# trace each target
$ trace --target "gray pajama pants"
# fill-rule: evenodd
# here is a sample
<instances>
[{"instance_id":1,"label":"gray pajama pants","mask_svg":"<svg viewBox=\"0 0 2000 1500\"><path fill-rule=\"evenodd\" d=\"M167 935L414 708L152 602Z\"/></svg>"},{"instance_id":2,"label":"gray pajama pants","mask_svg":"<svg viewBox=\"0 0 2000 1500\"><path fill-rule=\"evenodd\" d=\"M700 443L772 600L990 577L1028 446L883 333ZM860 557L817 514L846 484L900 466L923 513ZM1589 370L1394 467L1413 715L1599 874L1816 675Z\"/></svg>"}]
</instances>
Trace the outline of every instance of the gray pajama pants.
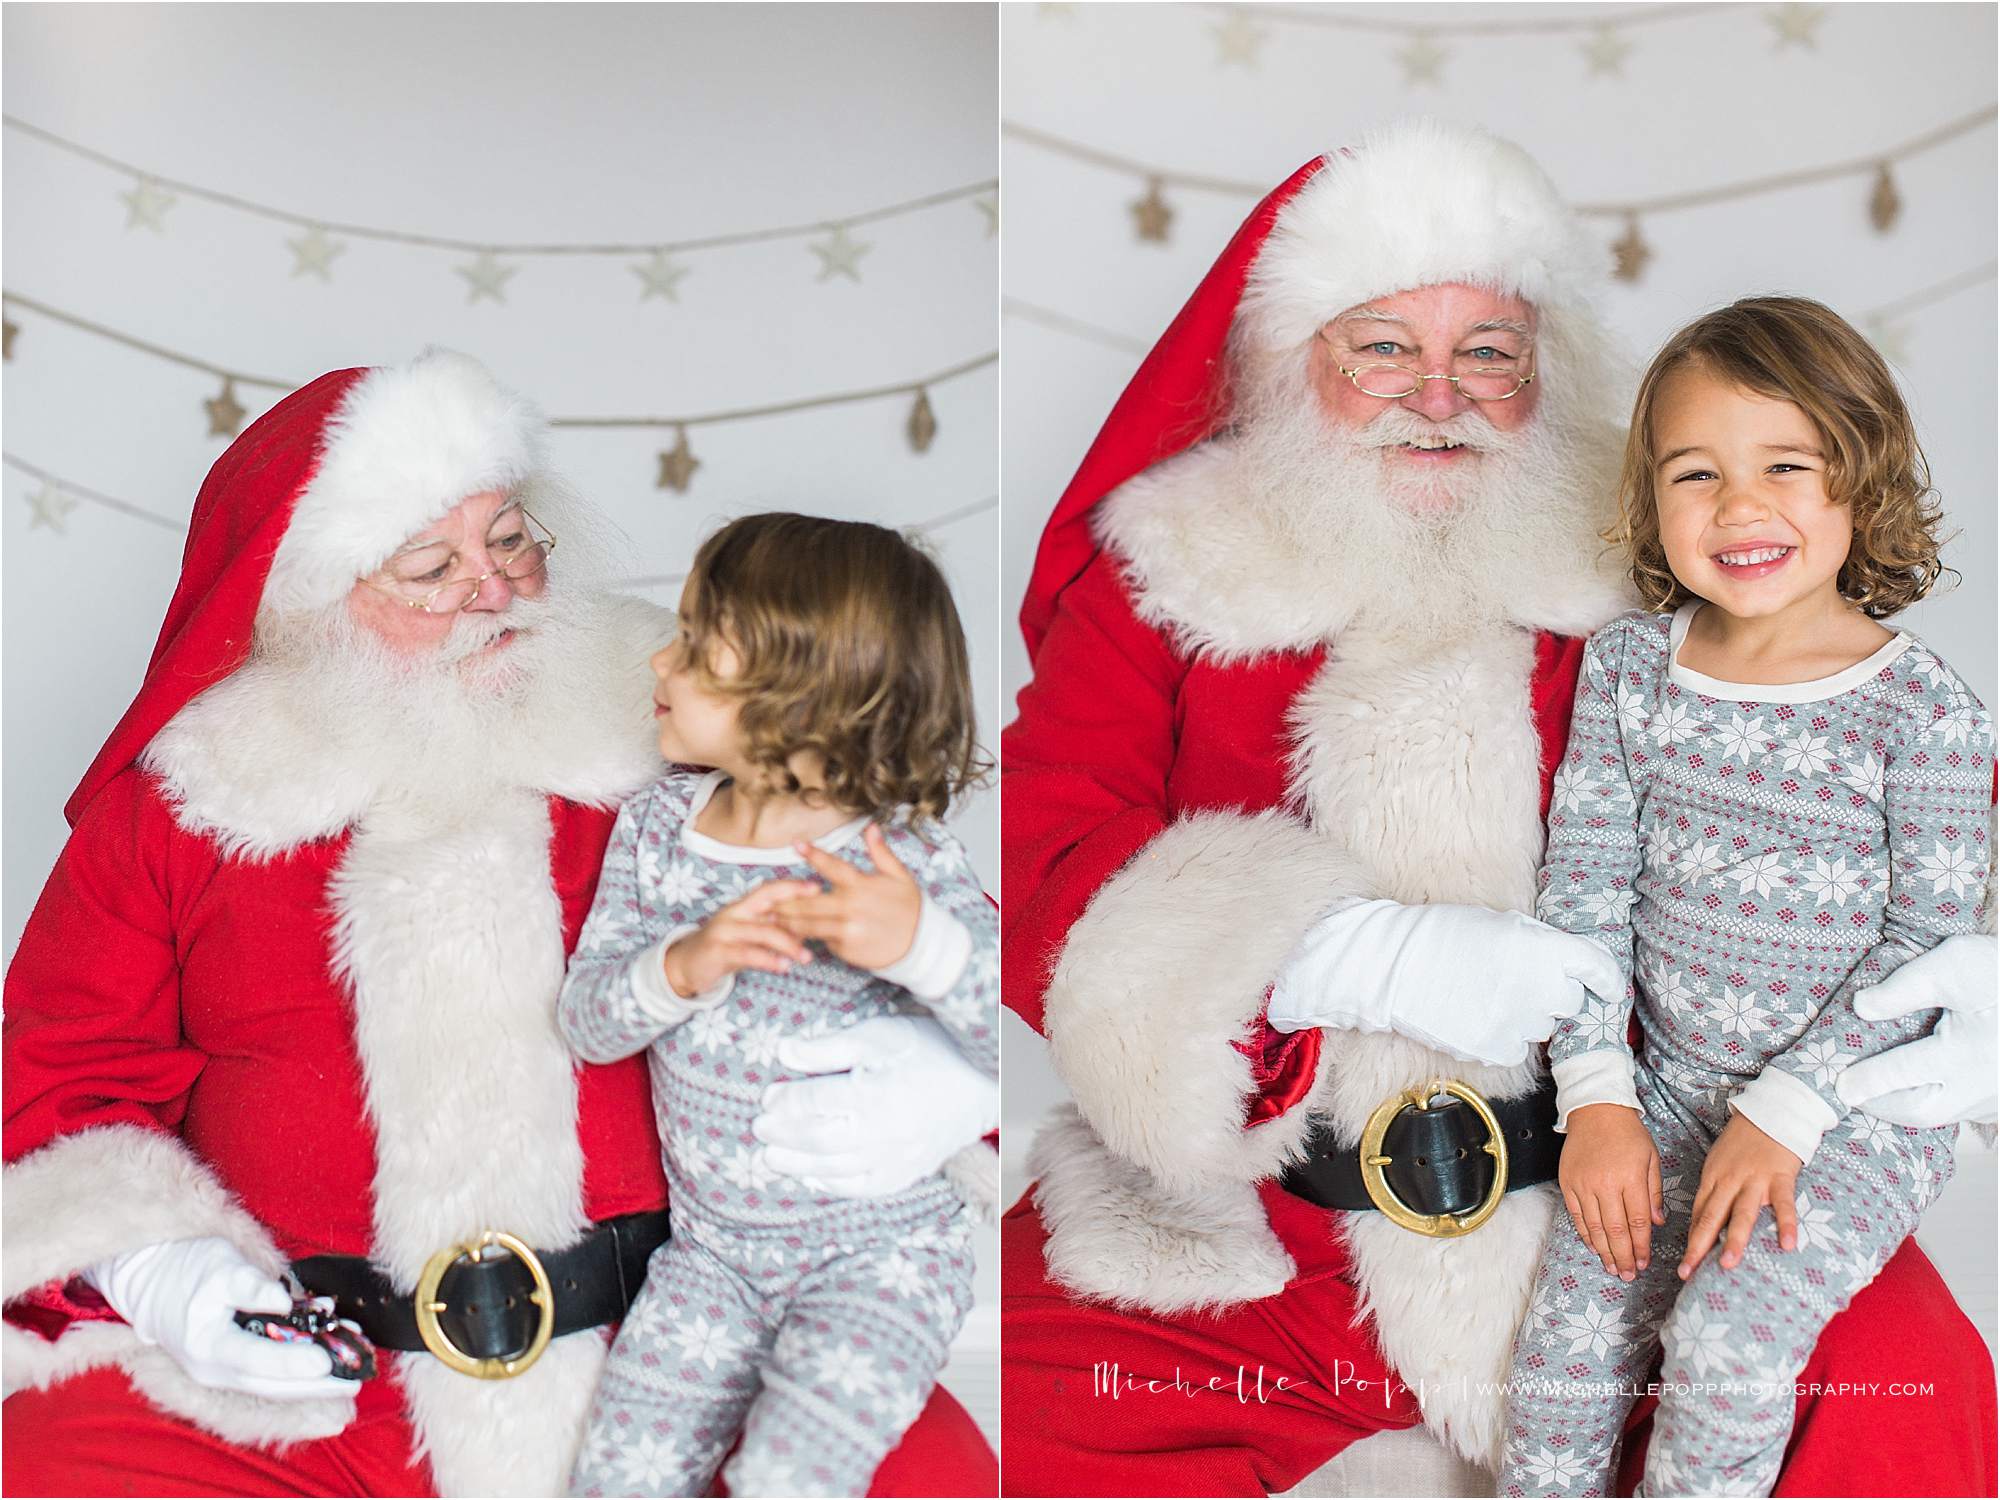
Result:
<instances>
[{"instance_id":1,"label":"gray pajama pants","mask_svg":"<svg viewBox=\"0 0 2000 1500\"><path fill-rule=\"evenodd\" d=\"M1515 1349L1500 1496L1605 1496L1611 1493L1622 1426L1657 1349L1664 1348L1660 1400L1639 1495L1770 1495L1794 1420L1794 1383L1827 1322L1875 1277L1952 1175L1954 1129L1913 1130L1854 1111L1828 1132L1797 1180L1798 1249L1782 1252L1771 1212L1765 1209L1735 1270L1722 1270L1717 1245L1684 1284L1677 1274L1705 1154L1728 1119L1727 1098L1745 1080L1661 1059L1639 1062L1635 1080L1647 1127L1660 1154L1667 1223L1653 1229L1648 1268L1625 1284L1581 1241L1566 1211L1557 1214Z\"/></svg>"},{"instance_id":2,"label":"gray pajama pants","mask_svg":"<svg viewBox=\"0 0 2000 1500\"><path fill-rule=\"evenodd\" d=\"M751 1230L676 1216L674 1236L653 1254L646 1279L613 1344L572 1481L576 1495L706 1496L732 1440L743 1436L724 1477L733 1495L864 1495L878 1466L922 1410L972 1301L974 1259L969 1212L960 1208L889 1240L804 1249L798 1230Z\"/></svg>"}]
</instances>

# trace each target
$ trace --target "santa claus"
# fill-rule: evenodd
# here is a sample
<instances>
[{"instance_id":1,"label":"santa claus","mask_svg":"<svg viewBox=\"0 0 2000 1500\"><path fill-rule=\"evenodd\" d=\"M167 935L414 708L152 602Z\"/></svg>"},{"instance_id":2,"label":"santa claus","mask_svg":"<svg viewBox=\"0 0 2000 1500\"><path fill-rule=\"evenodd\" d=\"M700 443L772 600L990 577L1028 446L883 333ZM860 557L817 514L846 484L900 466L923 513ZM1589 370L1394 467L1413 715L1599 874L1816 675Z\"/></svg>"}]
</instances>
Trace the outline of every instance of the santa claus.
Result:
<instances>
[{"instance_id":1,"label":"santa claus","mask_svg":"<svg viewBox=\"0 0 2000 1500\"><path fill-rule=\"evenodd\" d=\"M556 1494L564 1489L607 1342L670 1225L644 1060L579 1067L558 1033L553 1007L619 801L659 774L647 657L672 629L665 611L606 591L609 529L548 470L542 417L466 357L434 351L405 366L329 373L272 407L215 464L196 502L180 581L142 689L66 807L74 831L25 931L7 980L5 1038L5 1490L17 1494ZM853 1029L853 1072L780 1085L769 1105L794 1143L829 1119L842 1125L832 1146L916 1177L982 1133L993 1092L952 1048ZM941 1391L876 1477L876 1494L992 1494L994 1457L961 1408ZM233 1315L288 1310L287 1269L361 1325L382 1353L383 1379L337 1380L322 1349L259 1341Z\"/></svg>"},{"instance_id":2,"label":"santa claus","mask_svg":"<svg viewBox=\"0 0 2000 1500\"><path fill-rule=\"evenodd\" d=\"M1306 165L1256 209L1128 386L1046 528L1022 617L1035 672L1003 741L1007 1002L1041 1031L1073 1099L1039 1134L1029 1164L1038 1181L1003 1229L1006 1489L1021 1494L1257 1494L1288 1489L1362 1435L1422 1422L1466 1462L1492 1467L1501 1435L1508 1356L1558 1199L1553 1100L1536 1046L1602 977L1603 951L1531 921L1551 778L1564 750L1583 636L1635 602L1598 532L1612 518L1628 386L1591 305L1605 256L1522 151L1478 131L1413 121ZM1804 1382L1929 1382L1928 1399L1804 1394L1781 1493L1975 1494L1993 1491L1993 1368L1985 1346L1914 1243L1826 1330ZM1984 1068L1990 1069L1991 939L1910 964L1925 991L1986 1009ZM1635 1411L1623 1492L1642 1463L1651 1401Z\"/></svg>"}]
</instances>

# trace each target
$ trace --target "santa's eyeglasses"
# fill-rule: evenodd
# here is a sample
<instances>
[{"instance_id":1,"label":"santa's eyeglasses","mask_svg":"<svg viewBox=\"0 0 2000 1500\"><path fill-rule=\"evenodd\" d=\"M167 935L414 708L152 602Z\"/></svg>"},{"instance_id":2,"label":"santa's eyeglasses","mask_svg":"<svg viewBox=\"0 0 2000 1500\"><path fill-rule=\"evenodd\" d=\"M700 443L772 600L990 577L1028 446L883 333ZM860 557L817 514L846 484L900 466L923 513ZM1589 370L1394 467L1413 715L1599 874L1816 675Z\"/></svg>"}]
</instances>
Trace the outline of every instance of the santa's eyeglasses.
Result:
<instances>
[{"instance_id":1,"label":"santa's eyeglasses","mask_svg":"<svg viewBox=\"0 0 2000 1500\"><path fill-rule=\"evenodd\" d=\"M502 565L481 575L450 580L438 585L434 580L456 561L456 552L437 567L411 579L391 578L385 583L369 577L360 581L411 608L438 615L460 612L471 604L488 578L499 576L517 584L542 573L557 543L556 538L524 508L519 511L526 525L498 539L487 541L486 552Z\"/></svg>"},{"instance_id":2,"label":"santa's eyeglasses","mask_svg":"<svg viewBox=\"0 0 2000 1500\"><path fill-rule=\"evenodd\" d=\"M1335 368L1364 394L1383 399L1404 399L1418 393L1426 381L1445 380L1453 383L1468 400L1487 402L1510 399L1535 378L1535 371L1523 376L1512 370L1488 366L1471 359L1455 359L1453 374L1424 375L1406 366L1384 362L1345 367L1335 360Z\"/></svg>"}]
</instances>

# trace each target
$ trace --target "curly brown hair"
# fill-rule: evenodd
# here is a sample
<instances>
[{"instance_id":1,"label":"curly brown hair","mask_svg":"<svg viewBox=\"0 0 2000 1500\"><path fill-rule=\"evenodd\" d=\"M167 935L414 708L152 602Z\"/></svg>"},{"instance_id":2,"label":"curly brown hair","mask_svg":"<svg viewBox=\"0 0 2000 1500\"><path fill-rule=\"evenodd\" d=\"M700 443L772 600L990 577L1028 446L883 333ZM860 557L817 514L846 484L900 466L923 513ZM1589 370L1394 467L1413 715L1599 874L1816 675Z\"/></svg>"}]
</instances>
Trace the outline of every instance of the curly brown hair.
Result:
<instances>
[{"instance_id":1,"label":"curly brown hair","mask_svg":"<svg viewBox=\"0 0 2000 1500\"><path fill-rule=\"evenodd\" d=\"M733 520L705 540L693 561L678 625L687 661L705 688L736 700L751 763L767 771L778 789L816 799L823 793L803 787L788 762L802 751L819 759L827 802L855 812L886 818L906 807L919 818L941 818L962 793L984 782L993 764L979 749L967 649L948 584L935 561L900 533L870 523L766 512ZM738 670L725 680L713 671L712 648L718 638L733 648Z\"/></svg>"},{"instance_id":2,"label":"curly brown hair","mask_svg":"<svg viewBox=\"0 0 2000 1500\"><path fill-rule=\"evenodd\" d=\"M1603 539L1626 548L1632 578L1648 610L1670 610L1695 597L1671 572L1661 541L1657 508L1653 416L1666 377L1691 366L1758 395L1795 404L1811 419L1825 452L1827 497L1849 509L1853 523L1853 545L1836 581L1840 593L1872 619L1890 617L1924 597L1945 569L1939 560L1941 510L1910 415L1889 368L1870 342L1829 308L1808 298L1763 295L1739 300L1690 323L1669 339L1641 380L1628 433L1619 494L1620 518Z\"/></svg>"}]
</instances>

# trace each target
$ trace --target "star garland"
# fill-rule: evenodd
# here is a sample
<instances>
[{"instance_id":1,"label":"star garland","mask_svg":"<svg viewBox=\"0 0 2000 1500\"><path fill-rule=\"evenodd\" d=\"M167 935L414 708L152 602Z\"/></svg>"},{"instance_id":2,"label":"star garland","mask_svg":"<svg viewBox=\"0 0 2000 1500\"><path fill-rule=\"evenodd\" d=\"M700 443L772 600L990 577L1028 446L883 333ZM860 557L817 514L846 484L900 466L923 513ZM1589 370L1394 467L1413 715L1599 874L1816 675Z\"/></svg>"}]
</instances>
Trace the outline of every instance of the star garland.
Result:
<instances>
[{"instance_id":1,"label":"star garland","mask_svg":"<svg viewBox=\"0 0 2000 1500\"><path fill-rule=\"evenodd\" d=\"M659 428L674 432L674 446L660 452L655 487L686 493L703 462L693 454L688 434L690 428L901 396L913 400L903 431L913 453L927 453L940 429L928 396L928 388L997 362L999 353L991 351L916 380L747 407L678 416L642 417L553 417L549 425L560 428ZM238 385L289 393L305 382L238 371L146 341L14 292L0 291L5 303L176 365L213 375L222 382L218 394L203 401L210 437L234 438L249 413L236 396ZM8 318L4 331L5 358L11 363L18 325Z\"/></svg>"},{"instance_id":2,"label":"star garland","mask_svg":"<svg viewBox=\"0 0 2000 1500\"><path fill-rule=\"evenodd\" d=\"M486 301L506 306L508 281L522 269L519 261L562 256L616 258L640 279L640 302L656 297L679 303L678 282L692 270L675 256L788 239L802 241L819 265L816 280L861 280L860 257L874 247L853 237L853 230L954 202L968 201L979 214L988 239L997 232L997 182L990 178L833 219L649 243L490 243L370 226L338 223L163 176L81 144L14 116L0 116L1 125L122 175L131 184L117 195L125 205L125 228L168 233L167 213L183 198L195 198L304 232L283 242L293 257L292 277L311 276L330 284L335 262L356 239L455 252L472 257L450 267L466 283L468 304Z\"/></svg>"},{"instance_id":3,"label":"star garland","mask_svg":"<svg viewBox=\"0 0 2000 1500\"><path fill-rule=\"evenodd\" d=\"M1647 216L1744 198L1845 177L1869 177L1872 185L1865 204L1868 221L1877 233L1888 233L1899 219L1903 207L1891 166L1993 122L2000 109L1990 105L1875 155L1706 188L1620 203L1578 203L1571 206L1581 216L1622 220L1624 234L1611 245L1617 279L1635 283L1654 254L1643 238L1641 219ZM1016 122L1002 122L1004 137L1137 179L1145 183L1145 195L1128 203L1136 238L1143 243L1166 243L1176 211L1166 194L1169 188L1254 199L1265 196L1265 185L1160 167Z\"/></svg>"}]
</instances>

